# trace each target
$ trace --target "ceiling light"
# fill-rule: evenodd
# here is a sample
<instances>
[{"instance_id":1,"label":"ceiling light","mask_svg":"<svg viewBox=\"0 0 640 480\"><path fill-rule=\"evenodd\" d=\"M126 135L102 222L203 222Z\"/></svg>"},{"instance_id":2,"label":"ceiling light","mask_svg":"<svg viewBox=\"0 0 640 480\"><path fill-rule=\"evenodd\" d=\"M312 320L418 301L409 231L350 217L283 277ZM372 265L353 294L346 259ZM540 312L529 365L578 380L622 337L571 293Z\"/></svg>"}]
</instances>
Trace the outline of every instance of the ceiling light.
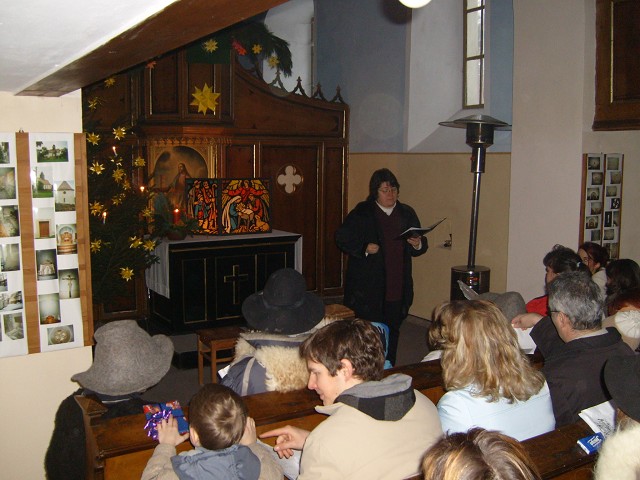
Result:
<instances>
[{"instance_id":1,"label":"ceiling light","mask_svg":"<svg viewBox=\"0 0 640 480\"><path fill-rule=\"evenodd\" d=\"M419 8L424 6L428 4L432 0L399 0L402 4L410 8Z\"/></svg>"}]
</instances>

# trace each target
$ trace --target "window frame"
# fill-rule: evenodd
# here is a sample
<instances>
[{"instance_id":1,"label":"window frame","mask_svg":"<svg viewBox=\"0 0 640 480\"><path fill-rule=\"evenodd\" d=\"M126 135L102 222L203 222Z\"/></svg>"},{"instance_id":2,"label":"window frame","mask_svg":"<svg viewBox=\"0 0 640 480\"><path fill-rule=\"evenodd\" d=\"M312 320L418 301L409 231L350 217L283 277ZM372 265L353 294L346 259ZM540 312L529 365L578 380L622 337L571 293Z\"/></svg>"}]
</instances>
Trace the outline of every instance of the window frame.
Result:
<instances>
[{"instance_id":1,"label":"window frame","mask_svg":"<svg viewBox=\"0 0 640 480\"><path fill-rule=\"evenodd\" d=\"M463 79L462 106L463 109L471 109L484 108L485 104L484 92L485 78L485 61L486 57L485 46L486 42L485 38L486 30L486 0L478 0L481 5L469 8L468 5L469 0L462 0L463 4ZM480 44L478 49L480 53L477 55L468 55L468 19L470 14L474 14L480 10L481 22L481 27ZM480 60L480 74L479 85L472 86L479 89L478 94L479 103L475 104L467 104L469 87L468 82L468 62Z\"/></svg>"}]
</instances>

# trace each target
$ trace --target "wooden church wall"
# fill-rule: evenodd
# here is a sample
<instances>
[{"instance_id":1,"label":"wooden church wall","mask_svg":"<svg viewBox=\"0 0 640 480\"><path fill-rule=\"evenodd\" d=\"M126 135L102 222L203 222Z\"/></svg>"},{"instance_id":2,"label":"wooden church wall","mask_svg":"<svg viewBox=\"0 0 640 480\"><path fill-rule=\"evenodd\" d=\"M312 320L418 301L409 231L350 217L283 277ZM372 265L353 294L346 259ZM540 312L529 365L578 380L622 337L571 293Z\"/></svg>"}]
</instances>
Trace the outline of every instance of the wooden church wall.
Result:
<instances>
[{"instance_id":1,"label":"wooden church wall","mask_svg":"<svg viewBox=\"0 0 640 480\"><path fill-rule=\"evenodd\" d=\"M346 184L348 145L348 108L337 94L337 101L324 100L321 92L314 98L307 94L291 93L262 81L234 62L229 65L187 63L185 51L178 51L164 56L147 67L120 74L115 85L109 89L102 83L83 89L84 98L94 97L109 98L108 109L102 108L97 127L93 118L93 129L106 133L123 122L129 122L135 135L130 140L132 158L141 153L147 160L147 171L140 183L148 182L157 154L163 147L184 145L191 146L206 157L210 177L266 177L271 179L272 228L303 234L303 272L309 289L325 297L342 295L342 255L335 245L334 233L341 223L346 209ZM198 112L198 107L191 104L195 87L202 89L205 84L219 94L216 111Z\"/></svg>"}]
</instances>

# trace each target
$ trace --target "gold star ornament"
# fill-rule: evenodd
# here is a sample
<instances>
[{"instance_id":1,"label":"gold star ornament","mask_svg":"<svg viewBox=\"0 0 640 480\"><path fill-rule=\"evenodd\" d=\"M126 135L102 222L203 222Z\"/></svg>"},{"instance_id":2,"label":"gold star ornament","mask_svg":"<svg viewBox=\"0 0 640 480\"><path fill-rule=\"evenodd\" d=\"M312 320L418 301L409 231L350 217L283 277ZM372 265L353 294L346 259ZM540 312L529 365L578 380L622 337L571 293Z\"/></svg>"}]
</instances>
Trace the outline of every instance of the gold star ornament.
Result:
<instances>
[{"instance_id":1,"label":"gold star ornament","mask_svg":"<svg viewBox=\"0 0 640 480\"><path fill-rule=\"evenodd\" d=\"M130 248L137 248L143 245L143 242L141 238L137 236L132 236L134 237L129 237L130 244Z\"/></svg>"},{"instance_id":2,"label":"gold star ornament","mask_svg":"<svg viewBox=\"0 0 640 480\"><path fill-rule=\"evenodd\" d=\"M211 87L209 87L206 82L201 90L196 85L195 91L192 95L195 99L189 104L198 107L198 113L202 112L204 116L209 109L214 113L217 106L217 99L221 94L213 92Z\"/></svg>"},{"instance_id":3,"label":"gold star ornament","mask_svg":"<svg viewBox=\"0 0 640 480\"><path fill-rule=\"evenodd\" d=\"M152 251L156 248L156 242L153 240L147 239L149 240L145 240L143 246L144 250L151 252Z\"/></svg>"},{"instance_id":4,"label":"gold star ornament","mask_svg":"<svg viewBox=\"0 0 640 480\"><path fill-rule=\"evenodd\" d=\"M100 216L104 209L104 207L100 202L96 201L94 201L94 202L90 204L90 212L91 214L96 216Z\"/></svg>"},{"instance_id":5,"label":"gold star ornament","mask_svg":"<svg viewBox=\"0 0 640 480\"><path fill-rule=\"evenodd\" d=\"M114 137L118 140L123 139L126 134L126 127L116 127L118 128L113 128L113 133Z\"/></svg>"},{"instance_id":6,"label":"gold star ornament","mask_svg":"<svg viewBox=\"0 0 640 480\"><path fill-rule=\"evenodd\" d=\"M133 166L136 167L144 167L146 164L145 159L139 156L133 160Z\"/></svg>"},{"instance_id":7,"label":"gold star ornament","mask_svg":"<svg viewBox=\"0 0 640 480\"><path fill-rule=\"evenodd\" d=\"M120 270L120 274L122 278L128 282L129 281L133 278L134 274L133 270L131 268L127 267L121 267Z\"/></svg>"},{"instance_id":8,"label":"gold star ornament","mask_svg":"<svg viewBox=\"0 0 640 480\"><path fill-rule=\"evenodd\" d=\"M105 79L104 83L105 87L109 88L115 85L116 81L115 77L110 77L106 79Z\"/></svg>"},{"instance_id":9,"label":"gold star ornament","mask_svg":"<svg viewBox=\"0 0 640 480\"><path fill-rule=\"evenodd\" d=\"M206 52L211 53L217 50L218 48L218 43L216 40L210 39L206 41L201 45Z\"/></svg>"},{"instance_id":10,"label":"gold star ornament","mask_svg":"<svg viewBox=\"0 0 640 480\"><path fill-rule=\"evenodd\" d=\"M105 169L105 167L100 163L96 161L95 160L90 168L89 166L89 170L98 175L100 175Z\"/></svg>"},{"instance_id":11,"label":"gold star ornament","mask_svg":"<svg viewBox=\"0 0 640 480\"><path fill-rule=\"evenodd\" d=\"M273 55L269 57L268 62L268 63L271 68L275 68L278 66L279 62L277 56Z\"/></svg>"},{"instance_id":12,"label":"gold star ornament","mask_svg":"<svg viewBox=\"0 0 640 480\"><path fill-rule=\"evenodd\" d=\"M87 136L87 141L92 144L97 146L100 140L100 135L99 135L95 133L88 133Z\"/></svg>"},{"instance_id":13,"label":"gold star ornament","mask_svg":"<svg viewBox=\"0 0 640 480\"><path fill-rule=\"evenodd\" d=\"M98 239L99 240L95 240L90 243L90 249L92 253L96 253L100 251L102 247L102 240Z\"/></svg>"},{"instance_id":14,"label":"gold star ornament","mask_svg":"<svg viewBox=\"0 0 640 480\"><path fill-rule=\"evenodd\" d=\"M252 48L252 52L257 55L261 53L263 49L263 47L262 46L258 44L254 44Z\"/></svg>"}]
</instances>

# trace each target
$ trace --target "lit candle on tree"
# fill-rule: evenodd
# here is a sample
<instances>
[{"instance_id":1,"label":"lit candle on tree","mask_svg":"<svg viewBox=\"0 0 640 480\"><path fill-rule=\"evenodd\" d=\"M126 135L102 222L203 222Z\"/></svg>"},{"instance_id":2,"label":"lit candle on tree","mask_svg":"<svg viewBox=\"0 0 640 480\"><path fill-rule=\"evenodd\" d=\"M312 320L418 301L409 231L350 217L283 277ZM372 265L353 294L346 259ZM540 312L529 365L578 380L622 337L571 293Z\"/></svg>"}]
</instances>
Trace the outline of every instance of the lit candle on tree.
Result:
<instances>
[{"instance_id":1,"label":"lit candle on tree","mask_svg":"<svg viewBox=\"0 0 640 480\"><path fill-rule=\"evenodd\" d=\"M173 212L173 222L174 224L178 224L180 220L180 210L176 208Z\"/></svg>"},{"instance_id":2,"label":"lit candle on tree","mask_svg":"<svg viewBox=\"0 0 640 480\"><path fill-rule=\"evenodd\" d=\"M104 224L106 223L107 213L105 210L102 214L102 223Z\"/></svg>"}]
</instances>

